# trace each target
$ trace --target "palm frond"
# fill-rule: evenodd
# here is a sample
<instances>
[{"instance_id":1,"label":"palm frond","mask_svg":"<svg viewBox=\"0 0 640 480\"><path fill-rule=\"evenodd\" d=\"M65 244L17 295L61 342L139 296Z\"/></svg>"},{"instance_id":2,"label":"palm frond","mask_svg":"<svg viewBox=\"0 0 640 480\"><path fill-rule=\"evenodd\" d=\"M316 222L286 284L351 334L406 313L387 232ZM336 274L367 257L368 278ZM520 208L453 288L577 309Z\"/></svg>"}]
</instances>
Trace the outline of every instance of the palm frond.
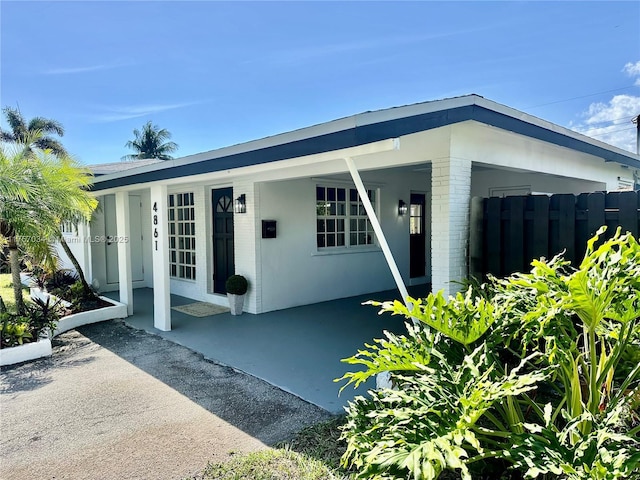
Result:
<instances>
[{"instance_id":1,"label":"palm frond","mask_svg":"<svg viewBox=\"0 0 640 480\"><path fill-rule=\"evenodd\" d=\"M19 110L11 107L4 107L3 110L6 120L10 128L13 133L14 138L18 138L26 136L28 130L25 122L23 117Z\"/></svg>"},{"instance_id":2,"label":"palm frond","mask_svg":"<svg viewBox=\"0 0 640 480\"><path fill-rule=\"evenodd\" d=\"M42 150L49 150L53 153L59 156L64 156L68 155L67 151L60 142L56 140L49 137L43 137L33 143L36 147Z\"/></svg>"},{"instance_id":3,"label":"palm frond","mask_svg":"<svg viewBox=\"0 0 640 480\"><path fill-rule=\"evenodd\" d=\"M57 155L64 156L69 155L59 141L49 136L49 134L64 135L64 128L60 122L42 117L35 117L27 124L20 111L10 107L6 107L2 109L11 131L0 131L0 136L4 142L24 145L30 153L33 148L44 150L49 149Z\"/></svg>"},{"instance_id":4,"label":"palm frond","mask_svg":"<svg viewBox=\"0 0 640 480\"><path fill-rule=\"evenodd\" d=\"M146 159L155 158L163 160L169 160L174 158L168 154L175 152L179 146L174 142L165 142L171 138L171 133L165 129L161 129L150 121L143 125L142 130L133 129L134 139L126 142L125 147L135 151L136 153L128 155L122 157L122 160Z\"/></svg>"},{"instance_id":5,"label":"palm frond","mask_svg":"<svg viewBox=\"0 0 640 480\"><path fill-rule=\"evenodd\" d=\"M61 123L55 120L49 119L42 117L35 117L30 120L28 127L29 131L39 130L45 134L53 133L59 136L64 136L64 129Z\"/></svg>"}]
</instances>

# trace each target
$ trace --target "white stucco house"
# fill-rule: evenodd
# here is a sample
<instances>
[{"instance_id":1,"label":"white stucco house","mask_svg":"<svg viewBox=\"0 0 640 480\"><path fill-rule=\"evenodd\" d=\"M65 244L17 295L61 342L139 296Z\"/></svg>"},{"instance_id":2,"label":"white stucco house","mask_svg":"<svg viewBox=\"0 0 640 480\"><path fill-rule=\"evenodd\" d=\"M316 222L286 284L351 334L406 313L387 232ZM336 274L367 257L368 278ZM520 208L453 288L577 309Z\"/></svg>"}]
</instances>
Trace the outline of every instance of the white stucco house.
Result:
<instances>
[{"instance_id":1,"label":"white stucco house","mask_svg":"<svg viewBox=\"0 0 640 480\"><path fill-rule=\"evenodd\" d=\"M470 200L474 196L534 193L575 193L616 189L634 182L640 169L640 157L476 95L467 96L363 113L279 135L168 161L97 168L93 191L101 204L90 225L82 225L67 237L87 275L102 291L120 290L120 298L133 312L133 288L154 288L154 327L163 330L171 329L170 293L227 306L223 282L233 272L245 275L251 284L244 310L254 314L373 292L431 282L434 290L454 291L451 281L466 277Z\"/></svg>"}]
</instances>

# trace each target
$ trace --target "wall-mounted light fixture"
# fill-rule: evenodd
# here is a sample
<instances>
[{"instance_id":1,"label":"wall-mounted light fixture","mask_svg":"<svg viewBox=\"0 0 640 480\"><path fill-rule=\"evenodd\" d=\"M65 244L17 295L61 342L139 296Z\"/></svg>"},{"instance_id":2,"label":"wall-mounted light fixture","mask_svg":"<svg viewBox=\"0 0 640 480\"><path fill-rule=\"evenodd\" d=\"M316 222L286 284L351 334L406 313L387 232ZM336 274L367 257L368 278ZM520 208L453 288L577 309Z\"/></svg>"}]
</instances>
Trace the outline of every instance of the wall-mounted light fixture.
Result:
<instances>
[{"instance_id":1,"label":"wall-mounted light fixture","mask_svg":"<svg viewBox=\"0 0 640 480\"><path fill-rule=\"evenodd\" d=\"M246 196L247 195L243 194L237 198L235 199L234 206L234 213L238 214L242 213L246 213Z\"/></svg>"},{"instance_id":2,"label":"wall-mounted light fixture","mask_svg":"<svg viewBox=\"0 0 640 480\"><path fill-rule=\"evenodd\" d=\"M398 215L403 216L407 214L408 208L407 204L402 200L399 200L398 207Z\"/></svg>"}]
</instances>

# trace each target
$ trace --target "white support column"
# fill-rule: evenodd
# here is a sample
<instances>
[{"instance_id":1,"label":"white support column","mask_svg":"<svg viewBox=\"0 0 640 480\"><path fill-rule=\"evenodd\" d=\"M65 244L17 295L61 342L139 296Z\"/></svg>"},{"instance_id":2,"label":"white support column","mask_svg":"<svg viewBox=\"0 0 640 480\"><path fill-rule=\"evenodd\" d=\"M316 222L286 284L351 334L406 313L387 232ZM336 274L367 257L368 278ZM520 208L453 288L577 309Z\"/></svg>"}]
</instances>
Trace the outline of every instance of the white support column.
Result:
<instances>
[{"instance_id":1,"label":"white support column","mask_svg":"<svg viewBox=\"0 0 640 480\"><path fill-rule=\"evenodd\" d=\"M117 241L120 302L127 305L127 311L128 315L133 314L133 289L132 284L131 261L130 226L130 218L129 193L120 191L115 193L116 209L116 225L117 239L111 239Z\"/></svg>"},{"instance_id":2,"label":"white support column","mask_svg":"<svg viewBox=\"0 0 640 480\"><path fill-rule=\"evenodd\" d=\"M468 276L467 245L468 245L471 180L471 161L466 159L452 158L440 158L432 161L432 207L431 230L432 288L434 292L444 290L445 296L459 292L459 286L451 281L460 281Z\"/></svg>"},{"instance_id":3,"label":"white support column","mask_svg":"<svg viewBox=\"0 0 640 480\"><path fill-rule=\"evenodd\" d=\"M154 325L158 329L164 331L171 331L170 282L168 236L167 185L155 185L150 188L151 220L152 233L144 238L151 238L151 245L153 268Z\"/></svg>"},{"instance_id":4,"label":"white support column","mask_svg":"<svg viewBox=\"0 0 640 480\"><path fill-rule=\"evenodd\" d=\"M359 173L353 159L349 157L344 157L361 200L366 211L384 255L403 300L408 308L412 307L407 301L408 293L404 282L383 232L380 224Z\"/></svg>"},{"instance_id":5,"label":"white support column","mask_svg":"<svg viewBox=\"0 0 640 480\"><path fill-rule=\"evenodd\" d=\"M82 243L83 257L81 264L85 278L91 284L93 280L91 242L89 241L91 233L89 222L85 221L78 222L78 237Z\"/></svg>"}]
</instances>

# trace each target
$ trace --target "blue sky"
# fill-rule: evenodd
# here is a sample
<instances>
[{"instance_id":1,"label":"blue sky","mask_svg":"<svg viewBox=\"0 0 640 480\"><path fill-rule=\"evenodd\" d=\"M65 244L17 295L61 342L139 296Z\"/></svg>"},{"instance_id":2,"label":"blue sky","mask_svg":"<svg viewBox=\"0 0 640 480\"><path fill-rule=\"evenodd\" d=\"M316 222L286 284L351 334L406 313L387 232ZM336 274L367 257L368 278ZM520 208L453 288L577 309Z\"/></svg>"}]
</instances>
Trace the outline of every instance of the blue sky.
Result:
<instances>
[{"instance_id":1,"label":"blue sky","mask_svg":"<svg viewBox=\"0 0 640 480\"><path fill-rule=\"evenodd\" d=\"M64 143L69 151L86 164L118 161L129 152L123 145L133 137L132 131L149 120L170 131L180 147L176 155L183 156L283 132L366 111L473 93L632 150L636 144L631 116L640 114L640 2L356 2L70 1L33 2L4 0L0 2L1 28L1 106L18 106L25 117L42 116L58 119L65 127Z\"/></svg>"}]
</instances>

